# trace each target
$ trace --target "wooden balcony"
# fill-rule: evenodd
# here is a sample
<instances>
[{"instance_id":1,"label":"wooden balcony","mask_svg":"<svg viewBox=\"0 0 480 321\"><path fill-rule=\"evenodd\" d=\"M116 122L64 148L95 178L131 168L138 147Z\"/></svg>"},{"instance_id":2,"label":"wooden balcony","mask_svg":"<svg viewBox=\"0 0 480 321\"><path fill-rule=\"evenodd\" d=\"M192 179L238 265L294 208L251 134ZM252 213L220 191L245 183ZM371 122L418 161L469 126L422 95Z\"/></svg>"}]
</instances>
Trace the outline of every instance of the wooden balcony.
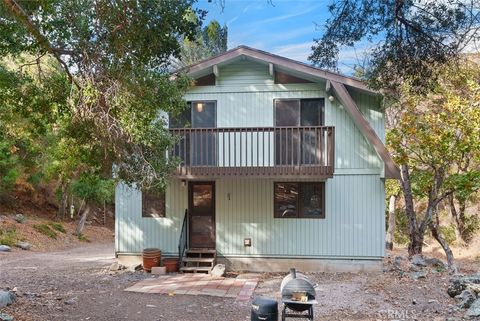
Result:
<instances>
[{"instance_id":1,"label":"wooden balcony","mask_svg":"<svg viewBox=\"0 0 480 321\"><path fill-rule=\"evenodd\" d=\"M314 126L310 127L261 127L239 128L186 128L170 129L171 133L178 139L171 151L171 157L181 160L174 175L181 178L209 178L235 176L254 177L297 178L313 177L323 179L332 178L334 170L334 127L328 126Z\"/></svg>"}]
</instances>

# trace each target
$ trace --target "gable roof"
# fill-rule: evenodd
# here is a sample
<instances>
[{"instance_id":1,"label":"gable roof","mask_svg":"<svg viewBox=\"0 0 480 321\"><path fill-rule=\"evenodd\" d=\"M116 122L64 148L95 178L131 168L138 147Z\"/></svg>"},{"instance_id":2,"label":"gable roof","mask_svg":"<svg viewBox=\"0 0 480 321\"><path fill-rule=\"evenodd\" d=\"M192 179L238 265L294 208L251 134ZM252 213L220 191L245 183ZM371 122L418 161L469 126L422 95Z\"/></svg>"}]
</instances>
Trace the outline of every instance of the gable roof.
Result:
<instances>
[{"instance_id":1,"label":"gable roof","mask_svg":"<svg viewBox=\"0 0 480 321\"><path fill-rule=\"evenodd\" d=\"M308 75L313 77L331 81L335 81L376 95L378 93L367 87L362 80L355 77L346 76L333 72L315 67L304 63L280 56L264 51L242 45L215 56L183 68L177 71L185 72L193 77L201 73L206 70L212 69L215 65L219 65L243 56L266 63L270 63Z\"/></svg>"},{"instance_id":2,"label":"gable roof","mask_svg":"<svg viewBox=\"0 0 480 321\"><path fill-rule=\"evenodd\" d=\"M177 72L183 72L192 77L202 76L206 73L214 73L218 66L225 64L241 57L247 57L253 60L270 64L290 70L319 79L325 80L327 84L333 91L363 135L365 136L378 155L383 161L385 165L384 172L386 178L400 178L400 171L393 161L387 149L374 130L361 112L353 99L348 92L345 86L352 87L371 94L379 94L366 86L364 82L357 78L343 75L314 67L304 63L256 49L245 46L239 46L224 53L183 68Z\"/></svg>"}]
</instances>

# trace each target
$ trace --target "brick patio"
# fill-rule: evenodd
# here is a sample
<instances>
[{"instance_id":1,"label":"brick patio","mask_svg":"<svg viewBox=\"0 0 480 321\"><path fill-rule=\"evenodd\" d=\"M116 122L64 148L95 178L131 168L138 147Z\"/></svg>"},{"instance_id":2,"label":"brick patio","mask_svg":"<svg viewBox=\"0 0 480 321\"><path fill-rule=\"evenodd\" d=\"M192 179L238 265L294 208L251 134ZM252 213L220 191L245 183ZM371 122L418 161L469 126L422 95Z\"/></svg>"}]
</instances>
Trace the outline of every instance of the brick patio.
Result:
<instances>
[{"instance_id":1,"label":"brick patio","mask_svg":"<svg viewBox=\"0 0 480 321\"><path fill-rule=\"evenodd\" d=\"M223 297L234 298L238 302L249 302L258 283L258 279L242 279L218 277L213 277L203 274L176 274L174 275L167 275L156 278L146 279L139 282L130 287L125 289L125 291L133 292L163 294L176 295L180 294L193 295L203 295Z\"/></svg>"}]
</instances>

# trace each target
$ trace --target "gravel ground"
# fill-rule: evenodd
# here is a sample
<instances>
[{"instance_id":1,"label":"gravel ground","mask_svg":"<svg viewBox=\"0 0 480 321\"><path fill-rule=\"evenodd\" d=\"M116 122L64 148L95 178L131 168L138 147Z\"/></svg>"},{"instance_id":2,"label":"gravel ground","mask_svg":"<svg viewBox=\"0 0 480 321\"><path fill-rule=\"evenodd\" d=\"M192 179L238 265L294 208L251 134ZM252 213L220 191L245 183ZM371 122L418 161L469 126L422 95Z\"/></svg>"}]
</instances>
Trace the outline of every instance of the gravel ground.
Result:
<instances>
[{"instance_id":1,"label":"gravel ground","mask_svg":"<svg viewBox=\"0 0 480 321\"><path fill-rule=\"evenodd\" d=\"M222 320L247 320L249 316L249 306L236 304L233 299L210 297L180 295L172 297L164 295L158 295L124 292L123 289L150 275L139 272L134 273L128 272L116 273L111 276L107 269L114 260L113 244L91 244L65 251L46 253L17 251L0 255L0 288L17 287L18 301L13 305L1 310L15 317L15 320L35 321L104 320L197 320L201 321Z\"/></svg>"},{"instance_id":2,"label":"gravel ground","mask_svg":"<svg viewBox=\"0 0 480 321\"><path fill-rule=\"evenodd\" d=\"M105 244L89 244L66 251L42 253L38 252L22 251L0 254L0 288L17 287L18 301L13 305L2 310L12 315L17 320L35 321L58 320L66 321L71 320L199 320L250 320L250 305L236 303L234 299L213 297L180 295L174 296L125 292L122 290L138 281L151 276L142 272L132 272L110 273L107 269L114 260L113 243ZM460 316L462 312L449 312L455 303L446 293L449 277L447 273L434 273L430 271L425 279L412 280L409 272L403 272L393 269L386 259L385 272L368 274L332 273L307 274L318 285L317 296L319 303L315 308L316 320L444 320L448 317ZM279 299L279 287L284 274L263 274L254 295L265 295Z\"/></svg>"}]
</instances>

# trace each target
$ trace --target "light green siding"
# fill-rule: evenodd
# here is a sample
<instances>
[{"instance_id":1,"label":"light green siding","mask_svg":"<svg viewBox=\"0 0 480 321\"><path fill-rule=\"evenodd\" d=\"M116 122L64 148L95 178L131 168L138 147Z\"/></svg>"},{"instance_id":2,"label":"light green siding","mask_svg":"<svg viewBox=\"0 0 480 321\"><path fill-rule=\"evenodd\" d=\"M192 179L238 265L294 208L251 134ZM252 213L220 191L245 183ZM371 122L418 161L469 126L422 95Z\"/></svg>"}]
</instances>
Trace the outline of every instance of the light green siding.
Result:
<instances>
[{"instance_id":1,"label":"light green siding","mask_svg":"<svg viewBox=\"0 0 480 321\"><path fill-rule=\"evenodd\" d=\"M274 99L285 98L325 98L325 126L335 126L335 169L377 169L376 173L381 173L382 162L374 150L356 126L344 108L336 100L332 103L328 100L328 96L325 92L325 83L280 85L273 83L273 79L268 73L268 65L254 64L247 61L242 61L220 68L220 76L217 80L217 86L194 87L184 98L189 101L198 100L213 100L217 102L217 127L268 127L274 125ZM377 98L369 95L356 92L351 93L362 112L373 127L379 137L383 140L385 135L383 114L378 107L379 103Z\"/></svg>"},{"instance_id":2,"label":"light green siding","mask_svg":"<svg viewBox=\"0 0 480 321\"><path fill-rule=\"evenodd\" d=\"M116 217L115 224L116 240L115 244L117 252L131 253L137 253L148 247L159 247L164 251L173 252L177 251L179 236L185 209L187 208L187 197L186 188L181 188L181 182L173 179L166 191L166 212L167 214L165 218L158 218L142 217L142 201L141 192L123 184L118 184L116 188L115 199L115 211Z\"/></svg>"},{"instance_id":3,"label":"light green siding","mask_svg":"<svg viewBox=\"0 0 480 321\"><path fill-rule=\"evenodd\" d=\"M273 212L273 191L274 179L221 179L216 181L216 246L219 253L225 256L251 256L345 258L377 258L383 256L384 241L384 186L378 175L338 175L326 182L326 219L275 219ZM181 185L180 181L172 181L167 193L167 218L141 218L141 193L121 185L117 189L117 215L116 219L117 237L117 252L138 252L147 247L159 247L164 253L176 253L182 220L187 203L188 188ZM252 238L252 247L243 247L244 238Z\"/></svg>"},{"instance_id":4,"label":"light green siding","mask_svg":"<svg viewBox=\"0 0 480 321\"><path fill-rule=\"evenodd\" d=\"M216 86L194 87L185 95L186 100L215 100L217 104L217 127L262 127L273 126L273 101L277 98L325 98L325 125L335 126L335 176L326 181L326 219L273 219L273 185L275 180L267 179L229 178L216 180L216 218L217 250L221 255L230 256L347 258L381 258L384 254L385 205L384 185L381 176L383 164L374 150L360 132L343 107L336 100L331 104L325 91L325 83L281 85L275 84L268 72L268 66L247 61L238 61L229 65L221 67ZM116 252L121 253L139 253L145 247L158 247L165 253L176 253L184 212L188 205L187 199L188 189L177 180L171 180L166 193L167 214L165 218L141 218L141 193L122 184L116 187ZM379 102L377 98L352 90L351 95L380 138L384 140L385 135L383 113L378 109ZM243 238L252 238L252 247L243 247Z\"/></svg>"}]
</instances>

